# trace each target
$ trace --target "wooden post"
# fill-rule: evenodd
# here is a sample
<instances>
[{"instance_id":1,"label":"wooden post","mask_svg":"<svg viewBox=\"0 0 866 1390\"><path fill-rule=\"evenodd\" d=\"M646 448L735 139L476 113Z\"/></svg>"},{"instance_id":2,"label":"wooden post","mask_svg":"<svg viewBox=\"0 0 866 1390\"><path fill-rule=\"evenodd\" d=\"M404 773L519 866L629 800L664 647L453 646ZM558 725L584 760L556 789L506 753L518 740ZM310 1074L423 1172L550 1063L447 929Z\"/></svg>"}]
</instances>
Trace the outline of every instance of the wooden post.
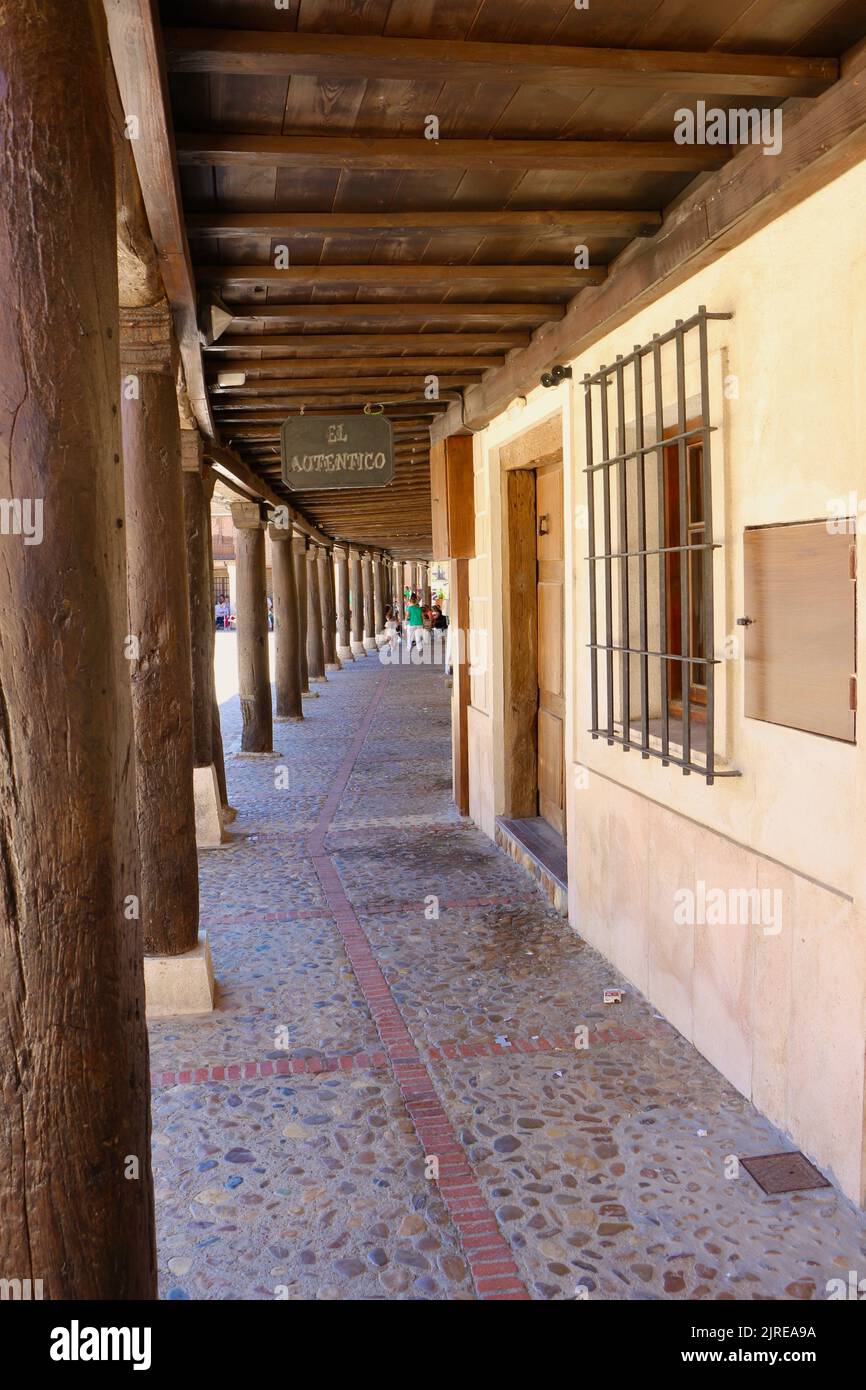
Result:
<instances>
[{"instance_id":1,"label":"wooden post","mask_svg":"<svg viewBox=\"0 0 866 1390\"><path fill-rule=\"evenodd\" d=\"M325 669L336 670L341 669L336 650L336 624L333 565L330 553L325 547L319 547L317 561L322 614L322 625Z\"/></svg>"},{"instance_id":2,"label":"wooden post","mask_svg":"<svg viewBox=\"0 0 866 1390\"><path fill-rule=\"evenodd\" d=\"M41 1281L44 1299L136 1300L156 1298L153 1197L150 1162L149 1084L140 921L135 910L139 887L125 572L114 172L104 83L105 57L102 5L20 0L3 11L0 104L4 171L0 186L0 446L3 486L20 501L25 527L2 538L0 677L4 712L0 730L0 973L4 995L4 1023L0 1033L0 1275Z\"/></svg>"},{"instance_id":3,"label":"wooden post","mask_svg":"<svg viewBox=\"0 0 866 1390\"><path fill-rule=\"evenodd\" d=\"M146 954L176 957L197 946L199 909L193 780L192 676L179 417L176 390L176 363L169 306L164 300L155 306L120 310L121 369L122 373L121 409L126 500L127 578L131 644L131 672L136 755L136 797L141 860L141 907Z\"/></svg>"},{"instance_id":4,"label":"wooden post","mask_svg":"<svg viewBox=\"0 0 866 1390\"><path fill-rule=\"evenodd\" d=\"M383 587L384 583L382 558L378 556L372 560L373 592L374 635L377 639L384 631L384 598Z\"/></svg>"},{"instance_id":5,"label":"wooden post","mask_svg":"<svg viewBox=\"0 0 866 1390\"><path fill-rule=\"evenodd\" d=\"M292 547L293 532L291 525L279 526L271 524L268 531L271 541L275 646L275 691L276 719L298 720L303 719L301 680L298 601Z\"/></svg>"},{"instance_id":6,"label":"wooden post","mask_svg":"<svg viewBox=\"0 0 866 1390\"><path fill-rule=\"evenodd\" d=\"M333 551L335 570L337 641L337 654L340 661L355 660L351 643L350 618L348 552L344 546L335 546Z\"/></svg>"},{"instance_id":7,"label":"wooden post","mask_svg":"<svg viewBox=\"0 0 866 1390\"><path fill-rule=\"evenodd\" d=\"M318 546L311 544L307 551L308 576L307 581L307 656L310 683L320 684L326 682L324 652L322 611L318 563Z\"/></svg>"},{"instance_id":8,"label":"wooden post","mask_svg":"<svg viewBox=\"0 0 866 1390\"><path fill-rule=\"evenodd\" d=\"M242 751L249 753L271 753L273 749L272 706L269 663L264 524L259 503L239 501L230 504L235 531L235 548L237 567L237 645L240 699L243 722Z\"/></svg>"},{"instance_id":9,"label":"wooden post","mask_svg":"<svg viewBox=\"0 0 866 1390\"><path fill-rule=\"evenodd\" d=\"M351 648L354 655L366 655L366 650L363 639L364 633L364 593L363 589L361 555L354 547L349 549L350 590L351 598Z\"/></svg>"},{"instance_id":10,"label":"wooden post","mask_svg":"<svg viewBox=\"0 0 866 1390\"><path fill-rule=\"evenodd\" d=\"M366 651L371 652L378 650L375 631L373 580L373 564L371 552L364 552L362 556L363 620L363 645Z\"/></svg>"},{"instance_id":11,"label":"wooden post","mask_svg":"<svg viewBox=\"0 0 866 1390\"><path fill-rule=\"evenodd\" d=\"M201 440L197 430L185 429L181 433L181 452L184 514L188 579L192 665L193 752L194 759L193 780L197 843L199 847L214 847L223 842L222 806L214 755L212 694L215 624L209 538L209 501L204 484Z\"/></svg>"},{"instance_id":12,"label":"wooden post","mask_svg":"<svg viewBox=\"0 0 866 1390\"><path fill-rule=\"evenodd\" d=\"M217 700L214 664L215 648L215 628L212 637L212 647L210 667L213 757L224 824L233 821L238 813L229 805L219 707ZM208 552L208 572L210 580L210 599L212 612L215 604L212 528L211 519L211 502L216 481L213 469L208 466L203 469L203 481L205 516L205 528Z\"/></svg>"},{"instance_id":13,"label":"wooden post","mask_svg":"<svg viewBox=\"0 0 866 1390\"><path fill-rule=\"evenodd\" d=\"M423 602L424 606L429 607L431 602L430 565L426 562L421 565L422 573L422 584Z\"/></svg>"},{"instance_id":14,"label":"wooden post","mask_svg":"<svg viewBox=\"0 0 866 1390\"><path fill-rule=\"evenodd\" d=\"M308 613L308 570L306 554L306 537L302 534L296 533L293 538L292 545L296 584L296 590L298 609L298 637L302 698L318 698L319 692L310 690L307 649Z\"/></svg>"}]
</instances>

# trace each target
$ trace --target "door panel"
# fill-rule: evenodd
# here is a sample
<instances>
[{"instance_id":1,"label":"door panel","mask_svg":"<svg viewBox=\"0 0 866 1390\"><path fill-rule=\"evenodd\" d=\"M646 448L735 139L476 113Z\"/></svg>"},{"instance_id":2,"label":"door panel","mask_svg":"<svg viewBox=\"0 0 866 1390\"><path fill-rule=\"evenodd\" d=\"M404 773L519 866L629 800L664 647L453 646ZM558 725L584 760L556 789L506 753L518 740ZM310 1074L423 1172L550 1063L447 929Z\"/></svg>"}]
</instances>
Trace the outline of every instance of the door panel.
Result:
<instances>
[{"instance_id":1,"label":"door panel","mask_svg":"<svg viewBox=\"0 0 866 1390\"><path fill-rule=\"evenodd\" d=\"M536 471L536 544L537 578L536 594L538 645L537 663L538 681L538 813L565 839L564 694L564 591L562 465L555 462Z\"/></svg>"},{"instance_id":2,"label":"door panel","mask_svg":"<svg viewBox=\"0 0 866 1390\"><path fill-rule=\"evenodd\" d=\"M538 772L539 814L565 839L563 720L540 707L538 717Z\"/></svg>"}]
</instances>

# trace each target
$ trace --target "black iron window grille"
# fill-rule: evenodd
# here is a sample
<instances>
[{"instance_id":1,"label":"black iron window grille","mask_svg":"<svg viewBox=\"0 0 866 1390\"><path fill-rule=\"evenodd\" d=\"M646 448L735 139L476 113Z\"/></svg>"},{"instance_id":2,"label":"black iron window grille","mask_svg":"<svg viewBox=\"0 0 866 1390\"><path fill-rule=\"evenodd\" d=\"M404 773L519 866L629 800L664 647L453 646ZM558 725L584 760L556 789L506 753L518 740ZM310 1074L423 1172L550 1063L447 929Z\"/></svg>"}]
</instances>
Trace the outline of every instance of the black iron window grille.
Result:
<instances>
[{"instance_id":1,"label":"black iron window grille","mask_svg":"<svg viewBox=\"0 0 866 1390\"><path fill-rule=\"evenodd\" d=\"M585 378L587 509L589 585L592 736L680 767L684 775L697 772L711 785L716 777L740 774L715 767L715 689L713 559L718 545L713 535L708 348L708 322L732 318L730 313L709 313L702 305L697 314Z\"/></svg>"}]
</instances>

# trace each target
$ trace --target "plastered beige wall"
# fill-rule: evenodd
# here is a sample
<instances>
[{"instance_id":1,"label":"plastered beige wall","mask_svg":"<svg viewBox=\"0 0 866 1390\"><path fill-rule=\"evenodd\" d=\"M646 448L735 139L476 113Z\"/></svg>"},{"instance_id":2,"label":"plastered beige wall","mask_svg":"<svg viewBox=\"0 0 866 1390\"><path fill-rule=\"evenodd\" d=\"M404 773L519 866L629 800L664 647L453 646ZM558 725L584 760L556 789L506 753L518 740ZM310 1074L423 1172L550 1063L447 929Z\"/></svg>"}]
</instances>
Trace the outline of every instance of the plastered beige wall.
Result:
<instances>
[{"instance_id":1,"label":"plastered beige wall","mask_svg":"<svg viewBox=\"0 0 866 1390\"><path fill-rule=\"evenodd\" d=\"M710 328L712 443L717 539L715 652L720 657L743 609L743 530L745 526L826 518L831 500L854 492L863 506L863 530L855 537L860 575L866 574L866 165L861 165L751 238L572 361L573 381L553 390L537 388L475 437L476 511L482 518L478 558L469 566L473 615L488 624L489 671L474 683L470 725L471 814L488 835L502 810L504 779L499 446L562 409L566 507L567 643L569 914L573 926L603 951L723 1073L837 1178L851 1197L863 1197L864 1037L866 1033L866 923L863 912L866 866L866 707L861 708L859 745L852 746L743 717L743 661L727 661L719 668L721 729L726 763L743 774L714 784L590 738L586 536L577 518L585 492L582 376L693 314L701 304L734 317ZM783 926L778 935L764 935L761 928L686 928L673 923L673 894L700 877L712 887L762 885L782 892ZM866 674L866 579L858 585L858 670Z\"/></svg>"}]
</instances>

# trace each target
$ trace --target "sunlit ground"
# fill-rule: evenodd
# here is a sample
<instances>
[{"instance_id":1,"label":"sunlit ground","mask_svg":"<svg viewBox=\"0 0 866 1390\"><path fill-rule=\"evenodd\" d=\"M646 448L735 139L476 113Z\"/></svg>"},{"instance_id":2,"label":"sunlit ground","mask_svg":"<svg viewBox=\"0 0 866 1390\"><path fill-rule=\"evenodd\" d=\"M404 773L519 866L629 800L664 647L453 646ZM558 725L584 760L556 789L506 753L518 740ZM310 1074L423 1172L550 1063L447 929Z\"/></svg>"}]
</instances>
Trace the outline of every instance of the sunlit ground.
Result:
<instances>
[{"instance_id":1,"label":"sunlit ground","mask_svg":"<svg viewBox=\"0 0 866 1390\"><path fill-rule=\"evenodd\" d=\"M217 630L215 634L215 675L217 703L221 705L238 693L237 644L237 636L235 632ZM272 678L274 667L274 634L269 632L269 659Z\"/></svg>"}]
</instances>

